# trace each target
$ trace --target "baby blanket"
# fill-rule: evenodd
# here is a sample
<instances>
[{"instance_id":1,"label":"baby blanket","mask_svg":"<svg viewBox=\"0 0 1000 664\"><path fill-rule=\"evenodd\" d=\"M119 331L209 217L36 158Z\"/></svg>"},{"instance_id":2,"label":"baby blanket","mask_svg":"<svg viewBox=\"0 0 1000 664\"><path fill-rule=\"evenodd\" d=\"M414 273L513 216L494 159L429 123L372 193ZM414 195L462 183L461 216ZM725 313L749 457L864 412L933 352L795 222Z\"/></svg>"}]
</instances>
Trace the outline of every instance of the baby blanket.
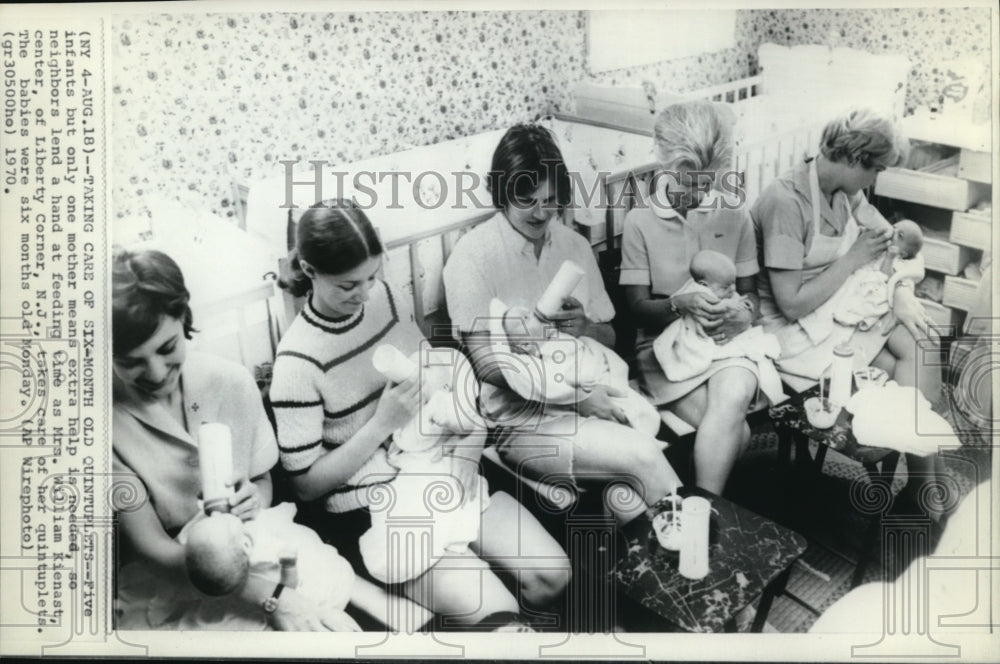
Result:
<instances>
[{"instance_id":1,"label":"baby blanket","mask_svg":"<svg viewBox=\"0 0 1000 664\"><path fill-rule=\"evenodd\" d=\"M654 340L653 351L667 378L672 381L683 381L698 375L707 370L713 361L737 357L745 357L756 363L760 388L772 403L779 403L787 398L783 391L780 378L772 360L780 356L781 349L776 336L764 332L760 326L751 327L725 344L719 345L705 332L692 316L686 315L670 325ZM710 292L707 287L690 280L676 293ZM725 301L735 306L741 306L742 297L736 296Z\"/></svg>"},{"instance_id":2,"label":"baby blanket","mask_svg":"<svg viewBox=\"0 0 1000 664\"><path fill-rule=\"evenodd\" d=\"M497 298L491 302L490 330L493 349L501 359L499 364L507 386L523 399L559 406L572 407L589 396L595 386L600 385L614 389L625 396L611 398L625 413L631 427L654 437L659 430L660 418L656 408L643 396L628 386L628 366L618 355L595 340L588 337L577 338L551 329L548 338L537 340L539 356L515 352L509 343L502 322L507 306Z\"/></svg>"}]
</instances>

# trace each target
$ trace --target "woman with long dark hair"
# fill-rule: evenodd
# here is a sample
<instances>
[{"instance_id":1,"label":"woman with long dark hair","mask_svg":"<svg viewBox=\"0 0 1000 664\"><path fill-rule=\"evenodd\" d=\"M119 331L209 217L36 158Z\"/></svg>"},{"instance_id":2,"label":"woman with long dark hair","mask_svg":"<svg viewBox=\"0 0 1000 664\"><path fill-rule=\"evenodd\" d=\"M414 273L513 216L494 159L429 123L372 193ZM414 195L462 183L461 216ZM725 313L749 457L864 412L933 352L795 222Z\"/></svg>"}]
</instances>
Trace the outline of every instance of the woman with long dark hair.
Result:
<instances>
[{"instance_id":1,"label":"woman with long dark hair","mask_svg":"<svg viewBox=\"0 0 1000 664\"><path fill-rule=\"evenodd\" d=\"M252 574L231 596L212 598L197 591L189 580L185 549L176 536L198 513L201 486L197 435L202 422L224 423L231 430L234 494L229 500L229 512L246 521L270 506L272 490L269 472L278 459L274 436L254 380L243 366L211 355L187 351L186 344L194 331L188 293L181 270L169 256L156 250L117 251L112 258L113 465L116 482L131 484L131 491L114 492L116 496L131 495L136 499L128 504L115 504L123 545L118 581L118 626L123 629L260 629L263 623L280 630L321 630L338 628L320 608L290 587L277 590L275 583Z\"/></svg>"},{"instance_id":2,"label":"woman with long dark hair","mask_svg":"<svg viewBox=\"0 0 1000 664\"><path fill-rule=\"evenodd\" d=\"M509 129L495 150L489 184L496 215L461 238L443 269L448 310L482 382L484 415L494 423L498 451L507 465L533 478L596 484L618 483L628 490L612 492L608 505L620 522L628 521L680 483L654 437L627 426L628 419L613 389L599 385L580 402L558 407L527 401L510 388L503 375L502 364L509 359L498 354L490 338L491 299L534 312L537 301L565 261L573 261L585 274L548 323L574 338L586 336L610 348L615 342L610 322L615 314L589 243L559 220L571 199L570 179L561 153L551 132L540 126L522 125ZM559 380L557 375L542 379Z\"/></svg>"},{"instance_id":3,"label":"woman with long dark hair","mask_svg":"<svg viewBox=\"0 0 1000 664\"><path fill-rule=\"evenodd\" d=\"M350 560L360 560L359 537L371 527L371 503L400 471L391 463L392 435L418 413L421 401L419 377L392 384L372 365L375 348L388 343L409 356L425 341L411 316L409 303L379 278L384 251L372 224L360 209L347 200L323 202L305 212L298 224L296 248L283 282L293 295L308 295L303 308L284 336L278 349L270 395L276 418L281 461L300 499L313 506L310 524ZM465 551L400 584L406 596L463 624L477 624L495 614L520 611L517 601L490 568L489 562L516 573L522 600L537 607L551 602L568 581L568 563L562 550L529 513L505 493L490 495L481 516L480 537ZM453 473L468 495L477 490L482 438L471 437L453 452ZM546 559L548 569L518 569L523 561L537 556Z\"/></svg>"}]
</instances>

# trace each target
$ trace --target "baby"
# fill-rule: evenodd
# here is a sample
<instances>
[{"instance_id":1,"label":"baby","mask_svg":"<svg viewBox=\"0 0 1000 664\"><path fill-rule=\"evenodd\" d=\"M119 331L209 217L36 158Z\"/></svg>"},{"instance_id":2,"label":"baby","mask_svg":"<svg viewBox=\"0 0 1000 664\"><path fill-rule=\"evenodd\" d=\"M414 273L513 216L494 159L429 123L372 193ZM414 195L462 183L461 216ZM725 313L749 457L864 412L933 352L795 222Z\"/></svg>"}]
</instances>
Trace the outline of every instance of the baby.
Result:
<instances>
[{"instance_id":1,"label":"baby","mask_svg":"<svg viewBox=\"0 0 1000 664\"><path fill-rule=\"evenodd\" d=\"M924 239L921 227L911 220L902 219L893 226L893 238L880 267L881 271L888 276L892 276L896 272L900 271L900 265L903 261L915 259L922 249Z\"/></svg>"},{"instance_id":2,"label":"baby","mask_svg":"<svg viewBox=\"0 0 1000 664\"><path fill-rule=\"evenodd\" d=\"M885 314L890 312L892 297L897 284L904 281L915 284L925 277L924 259L920 252L923 245L923 232L919 225L910 220L901 220L893 226L873 208L858 210L857 221L862 227L878 232L891 228L893 233L890 245L884 254L854 272L833 296L811 313L798 320L814 344L818 344L828 338L833 331L833 322L864 331L875 325Z\"/></svg>"},{"instance_id":3,"label":"baby","mask_svg":"<svg viewBox=\"0 0 1000 664\"><path fill-rule=\"evenodd\" d=\"M294 579L296 590L310 600L342 614L351 597L355 574L349 563L331 546L322 542L317 533L308 527L293 522L297 507L291 503L282 504L263 510L255 518L245 522L233 515L217 512L207 516L200 514L183 528L177 540L184 545L187 570L193 585L207 595L227 595L241 587L251 573L277 583L282 580L282 562L294 561L298 579ZM360 631L353 619L344 614L339 617L343 626Z\"/></svg>"},{"instance_id":4,"label":"baby","mask_svg":"<svg viewBox=\"0 0 1000 664\"><path fill-rule=\"evenodd\" d=\"M630 426L655 437L659 427L659 417L654 407L628 384L628 369L626 363L611 350L589 337L574 338L542 320L535 311L516 306L508 308L498 300L491 302L491 318L500 322L499 329L495 330L496 336L515 355L523 356L523 366L518 367L509 362L501 363L501 369L508 384L519 396L530 401L563 406L573 405L587 398L599 384L625 396L611 396L612 401L621 408Z\"/></svg>"},{"instance_id":5,"label":"baby","mask_svg":"<svg viewBox=\"0 0 1000 664\"><path fill-rule=\"evenodd\" d=\"M540 401L555 402L569 398L579 392L588 393L610 373L609 363L599 344L595 346L588 341L576 340L560 331L553 325L542 321L537 314L523 307L514 306L507 309L502 315L503 327L511 351L516 354L528 355L542 360L550 370L543 375L551 377L560 376L566 380L554 380L540 381L540 386L546 389Z\"/></svg>"},{"instance_id":6,"label":"baby","mask_svg":"<svg viewBox=\"0 0 1000 664\"><path fill-rule=\"evenodd\" d=\"M372 527L360 537L360 550L369 574L385 583L398 583L420 576L444 555L462 553L479 537L481 512L490 504L486 479L478 475L476 495L466 496L453 475L454 449L467 435L486 435L486 425L475 409L479 386L464 354L449 348L424 348L408 358L393 346L385 345L377 348L372 360L376 368L394 383L416 375L421 383L422 408L409 423L394 433L388 460L401 471L389 483L390 500L381 501L377 494L371 508ZM405 550L408 531L418 546L429 527L431 536L427 555Z\"/></svg>"},{"instance_id":7,"label":"baby","mask_svg":"<svg viewBox=\"0 0 1000 664\"><path fill-rule=\"evenodd\" d=\"M780 379L771 359L780 356L780 345L774 335L764 333L760 326L752 327L733 338L727 343L718 346L692 315L688 314L673 322L653 341L654 354L668 379L679 382L698 376L708 369L714 360L745 356L757 364L760 388L773 404L785 400ZM725 254L710 250L701 250L692 258L689 268L691 277L674 295L700 292L713 295L729 309L747 308L752 310L752 305L748 298L736 292L736 266Z\"/></svg>"},{"instance_id":8,"label":"baby","mask_svg":"<svg viewBox=\"0 0 1000 664\"><path fill-rule=\"evenodd\" d=\"M693 257L689 267L690 274L694 283L711 293L729 307L747 307L748 299L736 293L735 287L736 275L736 268L734 263L726 256L718 252L710 250L701 250Z\"/></svg>"},{"instance_id":9,"label":"baby","mask_svg":"<svg viewBox=\"0 0 1000 664\"><path fill-rule=\"evenodd\" d=\"M293 503L284 503L259 512L255 519L244 522L236 516L214 511L210 516L200 511L178 534L176 541L183 546L189 579L197 592L180 584L169 582L139 566L126 566L119 581L119 605L126 616L125 623L134 622L136 628L170 629L263 630L268 628L268 617L259 606L250 606L234 595L252 574L277 584L282 578L282 560L294 559L299 580L296 591L317 604L328 627L341 631L360 631L358 625L344 610L355 589L355 574L350 564L331 546L323 543L314 531L293 521L297 509Z\"/></svg>"}]
</instances>

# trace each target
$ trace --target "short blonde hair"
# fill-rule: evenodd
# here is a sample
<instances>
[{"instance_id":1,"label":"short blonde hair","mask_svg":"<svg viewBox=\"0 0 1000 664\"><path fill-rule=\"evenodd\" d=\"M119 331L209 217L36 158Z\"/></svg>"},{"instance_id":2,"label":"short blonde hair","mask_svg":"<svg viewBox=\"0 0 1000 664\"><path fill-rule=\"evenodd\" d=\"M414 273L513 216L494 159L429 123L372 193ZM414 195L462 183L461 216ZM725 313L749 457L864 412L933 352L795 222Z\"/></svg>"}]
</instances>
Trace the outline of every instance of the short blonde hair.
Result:
<instances>
[{"instance_id":1,"label":"short blonde hair","mask_svg":"<svg viewBox=\"0 0 1000 664\"><path fill-rule=\"evenodd\" d=\"M851 165L860 164L865 168L885 168L899 165L904 161L908 150L908 142L902 135L891 120L869 109L855 109L828 123L822 133L820 148L822 155L831 161Z\"/></svg>"},{"instance_id":2,"label":"short blonde hair","mask_svg":"<svg viewBox=\"0 0 1000 664\"><path fill-rule=\"evenodd\" d=\"M656 153L664 169L675 170L717 171L731 167L733 158L732 135L735 118L731 111L718 104L705 101L687 101L670 105L658 115L654 128L654 137Z\"/></svg>"}]
</instances>

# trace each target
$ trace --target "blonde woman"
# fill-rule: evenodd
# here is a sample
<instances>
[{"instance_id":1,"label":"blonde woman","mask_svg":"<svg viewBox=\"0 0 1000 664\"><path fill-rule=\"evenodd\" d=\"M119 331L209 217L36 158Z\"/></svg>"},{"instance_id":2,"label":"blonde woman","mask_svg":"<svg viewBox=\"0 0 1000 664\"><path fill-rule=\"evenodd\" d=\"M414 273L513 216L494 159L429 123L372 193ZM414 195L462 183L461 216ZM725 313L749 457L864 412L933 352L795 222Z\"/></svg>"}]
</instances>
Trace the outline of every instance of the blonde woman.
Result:
<instances>
[{"instance_id":1,"label":"blonde woman","mask_svg":"<svg viewBox=\"0 0 1000 664\"><path fill-rule=\"evenodd\" d=\"M753 279L758 270L753 230L732 170L732 119L722 106L706 102L682 102L662 110L655 124L655 147L662 168L651 179L641 203L626 216L623 233L621 278L631 313L638 324L637 357L644 389L656 405L665 406L697 429L694 448L695 484L714 493L722 493L732 467L751 436L744 417L757 392L757 367L747 358L716 360L703 373L682 381L669 381L653 354L652 342L666 326L686 314L693 315L718 344L724 344L750 327L756 316L756 291ZM717 251L732 260L736 267L736 291L749 297L750 306L730 308L708 293L676 293L689 278L689 266L694 254L707 249Z\"/></svg>"},{"instance_id":2,"label":"blonde woman","mask_svg":"<svg viewBox=\"0 0 1000 664\"><path fill-rule=\"evenodd\" d=\"M770 184L750 209L760 247L761 271L757 277L763 327L777 336L783 350L778 367L789 373L816 379L830 363L833 347L849 336L857 366L870 364L883 368L901 385L915 385L933 405L941 398L940 368L919 362L918 342L931 340L930 319L913 293L912 283L900 281L892 296L892 314L900 325L877 324L869 330L834 334L817 344L798 321L828 300L854 272L885 252L893 235L890 228L880 231L862 228L856 220L879 214L867 200L862 190L873 185L879 172L903 161L907 146L891 121L869 110L854 110L828 123L823 132L818 155L807 159ZM908 469L924 479L934 476L934 459L908 455ZM923 482L909 482L907 492L918 492Z\"/></svg>"}]
</instances>

